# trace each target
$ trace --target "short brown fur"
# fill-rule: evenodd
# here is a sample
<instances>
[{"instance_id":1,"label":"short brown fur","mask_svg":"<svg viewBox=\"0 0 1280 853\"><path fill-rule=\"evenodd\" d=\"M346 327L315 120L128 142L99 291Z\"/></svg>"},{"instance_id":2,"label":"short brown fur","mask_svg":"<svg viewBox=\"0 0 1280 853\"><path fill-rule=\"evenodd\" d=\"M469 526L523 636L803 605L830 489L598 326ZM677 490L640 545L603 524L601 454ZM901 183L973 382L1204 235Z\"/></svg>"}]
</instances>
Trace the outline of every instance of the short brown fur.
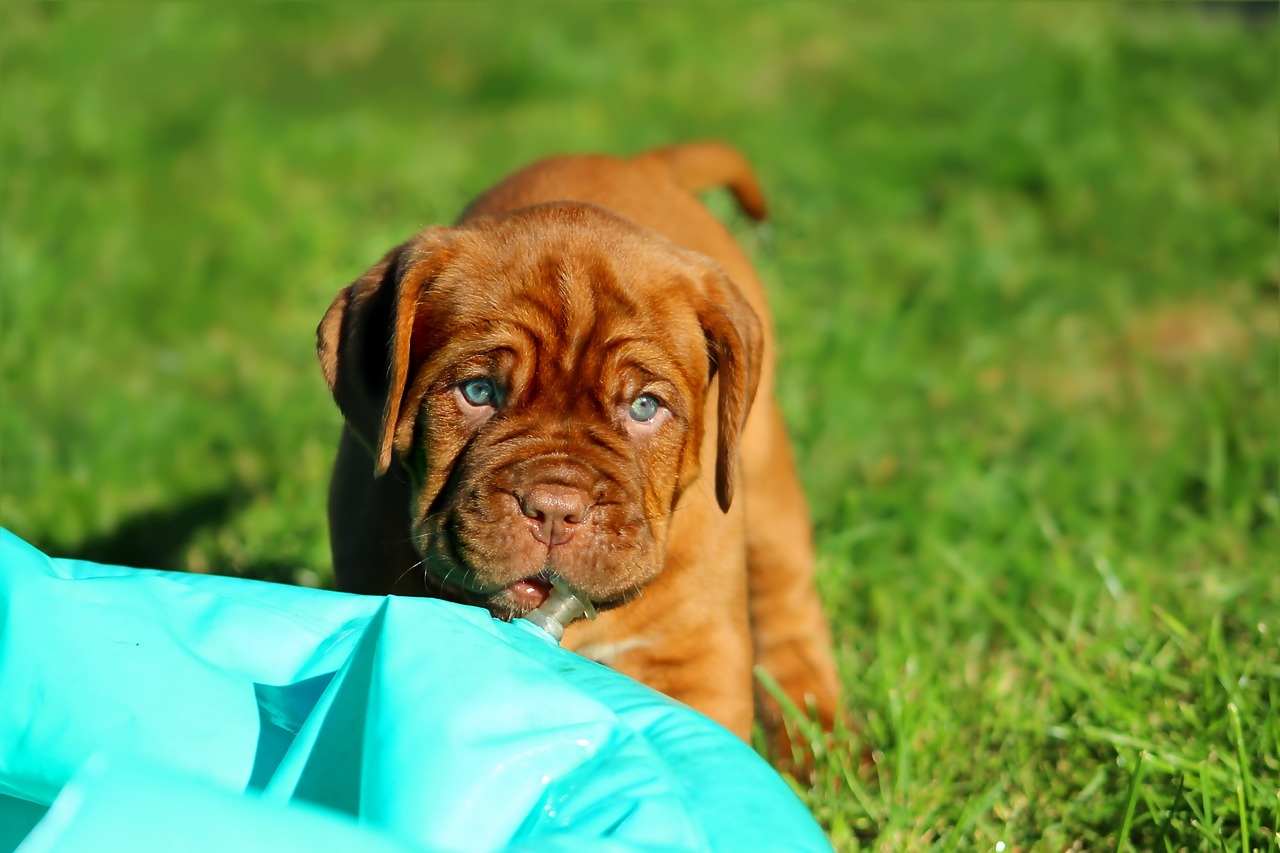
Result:
<instances>
[{"instance_id":1,"label":"short brown fur","mask_svg":"<svg viewBox=\"0 0 1280 853\"><path fill-rule=\"evenodd\" d=\"M453 228L430 228L393 250L336 298L318 328L318 351L326 379L346 419L330 493L331 542L338 586L354 592L429 595L485 606L506 618L522 612L507 586L542 570L556 573L598 601L601 617L569 627L564 644L695 707L747 739L756 705L751 666L762 665L797 705L811 707L828 726L836 713L837 685L827 628L813 584L813 547L806 508L774 395L773 337L762 287L743 251L692 192L727 185L750 216L764 217L764 198L746 160L726 145L701 143L659 149L628 160L599 156L554 157L525 168L477 198ZM497 405L474 406L458 389L475 377L493 379ZM628 407L644 392L660 398L663 411L647 423L635 420ZM768 700L758 706L770 730L781 733L779 707Z\"/></svg>"}]
</instances>

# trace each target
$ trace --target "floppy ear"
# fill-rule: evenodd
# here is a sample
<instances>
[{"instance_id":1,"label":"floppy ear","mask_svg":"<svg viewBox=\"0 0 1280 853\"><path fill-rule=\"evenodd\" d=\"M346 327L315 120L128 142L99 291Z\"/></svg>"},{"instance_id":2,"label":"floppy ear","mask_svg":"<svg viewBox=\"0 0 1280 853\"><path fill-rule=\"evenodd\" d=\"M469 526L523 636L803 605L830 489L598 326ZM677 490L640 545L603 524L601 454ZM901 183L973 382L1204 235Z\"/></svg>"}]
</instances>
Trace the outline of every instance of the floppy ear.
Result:
<instances>
[{"instance_id":1,"label":"floppy ear","mask_svg":"<svg viewBox=\"0 0 1280 853\"><path fill-rule=\"evenodd\" d=\"M374 457L374 476L380 476L388 470L394 449L412 440L412 428L398 429L408 417L401 411L410 378L411 347L419 299L442 268L446 253L442 244L443 228L430 229L392 250L357 280L339 292L317 328L317 352L326 381L343 415Z\"/></svg>"},{"instance_id":2,"label":"floppy ear","mask_svg":"<svg viewBox=\"0 0 1280 853\"><path fill-rule=\"evenodd\" d=\"M719 376L716 474L716 496L720 508L727 513L734 494L736 466L741 438L760 377L763 348L763 337L760 319L730 279L718 269L704 277L703 304L697 313L707 339L712 376Z\"/></svg>"}]
</instances>

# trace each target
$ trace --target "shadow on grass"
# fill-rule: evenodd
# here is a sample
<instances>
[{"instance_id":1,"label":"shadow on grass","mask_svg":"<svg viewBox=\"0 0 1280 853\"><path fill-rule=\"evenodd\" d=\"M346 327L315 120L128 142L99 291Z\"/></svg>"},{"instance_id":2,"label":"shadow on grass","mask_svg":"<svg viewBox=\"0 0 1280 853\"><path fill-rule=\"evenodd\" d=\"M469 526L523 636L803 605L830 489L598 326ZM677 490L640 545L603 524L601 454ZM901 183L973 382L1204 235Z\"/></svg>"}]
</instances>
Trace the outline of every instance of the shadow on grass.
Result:
<instances>
[{"instance_id":1,"label":"shadow on grass","mask_svg":"<svg viewBox=\"0 0 1280 853\"><path fill-rule=\"evenodd\" d=\"M124 520L112 530L74 542L54 542L38 544L46 553L61 558L140 568L190 572L189 549L194 538L204 531L228 526L230 520L250 502L254 493L248 486L238 483L181 498L170 505L141 512ZM298 569L306 565L305 560L280 557L268 557L243 565L214 565L209 572L288 584L296 583Z\"/></svg>"},{"instance_id":2,"label":"shadow on grass","mask_svg":"<svg viewBox=\"0 0 1280 853\"><path fill-rule=\"evenodd\" d=\"M188 496L170 505L145 511L124 520L112 530L72 543L57 543L48 549L50 553L62 557L108 564L156 569L185 570L184 558L187 547L196 534L204 529L221 526L250 501L251 491L239 484Z\"/></svg>"},{"instance_id":3,"label":"shadow on grass","mask_svg":"<svg viewBox=\"0 0 1280 853\"><path fill-rule=\"evenodd\" d=\"M248 503L252 495L248 488L238 484L189 496L170 505L142 512L121 522L114 530L89 537L79 542L60 544L49 549L51 553L63 557L109 564L157 569L187 570L184 560L187 547L196 534L204 529L221 526Z\"/></svg>"}]
</instances>

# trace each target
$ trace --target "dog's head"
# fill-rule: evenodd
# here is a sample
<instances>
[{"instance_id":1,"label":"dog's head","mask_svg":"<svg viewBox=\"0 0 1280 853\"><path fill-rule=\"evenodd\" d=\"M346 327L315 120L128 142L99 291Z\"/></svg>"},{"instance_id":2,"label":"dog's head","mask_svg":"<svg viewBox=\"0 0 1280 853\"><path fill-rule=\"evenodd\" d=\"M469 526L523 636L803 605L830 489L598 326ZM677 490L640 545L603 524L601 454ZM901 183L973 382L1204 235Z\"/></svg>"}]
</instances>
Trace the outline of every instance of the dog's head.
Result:
<instances>
[{"instance_id":1,"label":"dog's head","mask_svg":"<svg viewBox=\"0 0 1280 853\"><path fill-rule=\"evenodd\" d=\"M719 385L715 490L720 507L727 511L733 495L737 448L759 376L762 339L759 318L716 264L596 206L559 202L425 231L390 252L336 298L318 328L318 350L326 379L346 419L371 452L374 477L403 464L414 489L409 525L425 569L428 592L488 607L499 616L519 615L542 602L550 578L556 575L604 608L630 599L661 571L671 514L682 493L699 477L705 406L714 377Z\"/></svg>"}]
</instances>

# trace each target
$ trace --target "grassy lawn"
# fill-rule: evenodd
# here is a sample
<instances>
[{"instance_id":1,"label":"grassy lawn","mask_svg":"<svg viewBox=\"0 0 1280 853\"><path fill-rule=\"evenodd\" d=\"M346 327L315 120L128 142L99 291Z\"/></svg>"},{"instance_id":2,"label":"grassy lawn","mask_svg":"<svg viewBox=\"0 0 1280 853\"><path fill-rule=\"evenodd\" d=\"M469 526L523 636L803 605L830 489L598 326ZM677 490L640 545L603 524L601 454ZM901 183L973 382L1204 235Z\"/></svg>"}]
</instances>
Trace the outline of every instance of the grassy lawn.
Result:
<instances>
[{"instance_id":1,"label":"grassy lawn","mask_svg":"<svg viewBox=\"0 0 1280 853\"><path fill-rule=\"evenodd\" d=\"M736 224L772 291L781 341L780 390L815 516L823 591L837 635L846 697L859 732L819 758L819 784L801 792L840 849L1277 849L1280 818L1280 274L1275 20L1179 4L595 4L9 4L0 13L0 523L49 551L109 561L325 584L329 573L323 504L339 420L314 359L314 328L334 292L417 227L452 219L471 195L518 165L556 151L631 152L680 138L717 137L735 142L758 166L774 209L773 241L761 241L719 196L709 201ZM876 770L857 773L858 737L877 754Z\"/></svg>"}]
</instances>

